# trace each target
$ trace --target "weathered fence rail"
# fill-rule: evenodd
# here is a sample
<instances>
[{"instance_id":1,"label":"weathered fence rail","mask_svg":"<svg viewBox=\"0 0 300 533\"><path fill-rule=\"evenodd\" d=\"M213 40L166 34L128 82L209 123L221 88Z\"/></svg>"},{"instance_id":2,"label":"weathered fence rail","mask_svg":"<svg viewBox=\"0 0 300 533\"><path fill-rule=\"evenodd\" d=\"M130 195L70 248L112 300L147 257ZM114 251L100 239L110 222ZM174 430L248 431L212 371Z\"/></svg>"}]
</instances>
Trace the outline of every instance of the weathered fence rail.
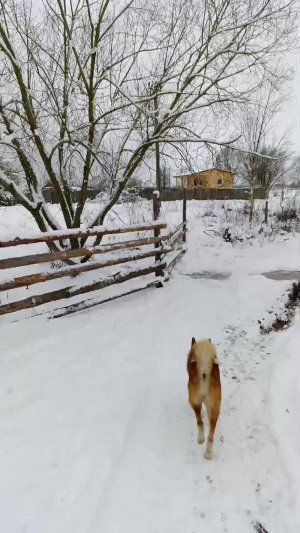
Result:
<instances>
[{"instance_id":1,"label":"weathered fence rail","mask_svg":"<svg viewBox=\"0 0 300 533\"><path fill-rule=\"evenodd\" d=\"M0 315L2 315L42 305L48 303L81 295L108 287L112 285L119 284L132 279L150 274L156 272L157 266L153 266L133 271L124 275L113 276L84 286L79 287L69 286L55 291L51 291L40 295L36 295L14 302L0 306ZM162 264L163 268L165 268L166 264Z\"/></svg>"},{"instance_id":2,"label":"weathered fence rail","mask_svg":"<svg viewBox=\"0 0 300 533\"><path fill-rule=\"evenodd\" d=\"M17 257L4 258L0 260L0 271L4 269L10 269L14 271L20 267L35 265L85 257L91 258L96 255L113 254L117 251L123 253L118 257L110 257L102 262L80 263L53 271L41 272L11 277L0 282L0 293L22 287L28 287L33 285L66 277L73 278L83 273L143 260L154 257L156 258L158 253L156 249L141 251L144 246L155 245L163 248L163 244L167 239L167 235L158 234L161 230L167 228L166 223L155 223L148 225L142 225L126 228L93 230L89 232L73 231L63 233L63 240L84 237L110 235L125 233L152 231L158 236L127 240L95 247L90 247L53 252L33 254ZM110 276L82 286L70 285L60 289L38 294L19 300L0 305L0 315L39 306L48 303L84 294L117 284L156 272L159 266L162 276L166 264L156 264L117 275ZM1 247L25 244L27 246L34 243L51 242L62 239L62 232L56 232L56 234L42 235L31 237L18 238L1 242ZM166 255L172 250L166 246L163 251Z\"/></svg>"},{"instance_id":3,"label":"weathered fence rail","mask_svg":"<svg viewBox=\"0 0 300 533\"><path fill-rule=\"evenodd\" d=\"M94 255L105 254L110 252L121 251L127 249L131 249L138 248L145 245L158 244L158 245L165 240L167 240L167 236L161 236L159 237L132 240L125 242L120 242L109 245L101 246L93 248L81 248L73 250L68 250L64 251L40 254L36 254L18 257L9 258L0 260L0 270L3 269L13 268L57 261L65 261L69 259L84 257L90 258ZM0 292L1 290L1 283L0 285Z\"/></svg>"},{"instance_id":4,"label":"weathered fence rail","mask_svg":"<svg viewBox=\"0 0 300 533\"><path fill-rule=\"evenodd\" d=\"M0 291L5 291L26 286L30 286L36 284L64 277L71 277L73 278L84 272L88 272L122 264L137 261L156 256L157 252L155 251L150 251L142 254L134 254L131 256L122 257L102 262L97 262L80 266L76 266L64 269L54 272L50 272L26 275L14 278L13 280L3 281L0 285ZM163 253L166 254L172 252L172 248L164 248Z\"/></svg>"},{"instance_id":5,"label":"weathered fence rail","mask_svg":"<svg viewBox=\"0 0 300 533\"><path fill-rule=\"evenodd\" d=\"M37 243L69 240L81 238L87 238L95 236L97 237L101 236L110 235L122 234L126 233L153 230L154 226L158 226L162 229L167 227L167 225L162 223L153 223L151 224L145 224L141 225L117 228L108 228L100 226L85 230L79 229L61 230L29 236L24 235L18 236L12 239L4 239L0 240L0 248Z\"/></svg>"},{"instance_id":6,"label":"weathered fence rail","mask_svg":"<svg viewBox=\"0 0 300 533\"><path fill-rule=\"evenodd\" d=\"M6 293L10 295L13 290L45 283L46 290L42 293L32 294L25 298L15 299L9 297L7 303L0 302L0 316L37 307L42 305L83 295L114 285L118 285L137 278L155 274L155 280L143 287L135 288L124 293L128 294L155 285L162 285L158 278L163 278L168 269L166 257L173 252L178 256L178 244L185 242L186 226L186 219L172 232L162 234L162 230L167 230L167 224L159 221L160 207L160 200L158 195L153 196L153 223L119 228L100 227L87 230L65 230L35 235L20 235L14 238L1 239L0 244L0 249L44 243L48 245L56 241L68 249L43 253L34 253L13 257L5 257L0 260L0 271L9 270L8 278L0 279L0 297ZM87 244L89 238L94 236L94 243L104 236L108 236L137 233L134 239L129 238L95 246ZM49 270L31 273L26 270L18 275L18 269L48 263L52 265L58 261L68 265L55 270ZM82 302L77 302L58 310L57 316L96 305L97 300L93 299ZM79 276L84 273L100 270L106 268L104 275L83 284L77 283ZM114 268L128 263L134 263L144 261L143 265L139 268L135 266L129 270L114 272ZM68 278L66 286L52 287L47 290L47 283L58 279ZM71 242L77 240L78 244L81 238L86 243L84 247L76 249L71 247ZM154 259L153 264L145 264L145 260ZM93 259L99 255L104 259L100 261ZM108 301L121 295L117 295L101 301ZM145 236L146 232L151 232L153 236ZM69 267L70 259L74 263Z\"/></svg>"}]
</instances>

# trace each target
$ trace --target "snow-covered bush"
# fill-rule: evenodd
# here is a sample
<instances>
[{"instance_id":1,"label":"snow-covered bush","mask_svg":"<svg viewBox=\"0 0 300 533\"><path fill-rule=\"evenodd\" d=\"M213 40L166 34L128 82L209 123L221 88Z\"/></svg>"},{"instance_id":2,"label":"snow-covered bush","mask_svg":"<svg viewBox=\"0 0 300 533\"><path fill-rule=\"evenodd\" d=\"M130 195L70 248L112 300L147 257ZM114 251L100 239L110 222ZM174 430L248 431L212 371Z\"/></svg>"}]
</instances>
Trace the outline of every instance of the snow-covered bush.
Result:
<instances>
[{"instance_id":1,"label":"snow-covered bush","mask_svg":"<svg viewBox=\"0 0 300 533\"><path fill-rule=\"evenodd\" d=\"M282 229L289 232L292 231L300 231L300 210L299 199L295 194L292 196L285 195L282 190L280 201L280 209L275 214L276 217Z\"/></svg>"},{"instance_id":2,"label":"snow-covered bush","mask_svg":"<svg viewBox=\"0 0 300 533\"><path fill-rule=\"evenodd\" d=\"M11 194L3 189L4 188L0 187L0 206L10 206L15 205L15 201Z\"/></svg>"}]
</instances>

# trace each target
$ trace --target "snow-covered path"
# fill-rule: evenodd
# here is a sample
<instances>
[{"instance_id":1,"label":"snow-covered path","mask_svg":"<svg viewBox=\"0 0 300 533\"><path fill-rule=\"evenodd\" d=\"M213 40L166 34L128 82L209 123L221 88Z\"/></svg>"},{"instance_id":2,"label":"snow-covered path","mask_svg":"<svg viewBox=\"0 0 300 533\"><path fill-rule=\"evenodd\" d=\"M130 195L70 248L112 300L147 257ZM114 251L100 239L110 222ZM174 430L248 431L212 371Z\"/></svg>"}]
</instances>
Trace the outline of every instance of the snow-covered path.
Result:
<instances>
[{"instance_id":1,"label":"snow-covered path","mask_svg":"<svg viewBox=\"0 0 300 533\"><path fill-rule=\"evenodd\" d=\"M42 318L1 326L0 405L0 531L4 533L201 533L253 533L255 521L261 522L269 533L295 533L300 530L300 514L290 459L299 461L299 430L289 433L288 460L283 432L289 429L281 408L295 368L286 361L281 373L282 360L277 356L285 351L285 343L278 345L283 337L264 338L259 335L257 319L263 317L282 295L289 282L276 282L250 272L251 256L256 258L256 271L259 261L271 262L268 251L261 249L238 252L233 261L231 248L225 243L214 249L208 243L198 247L198 234L191 231L189 250L170 282L162 289L149 291L62 319L49 321ZM218 346L222 366L223 408L216 436L215 459L209 463L203 458L203 448L196 443L196 427L193 414L187 403L186 355L192 335L199 337L211 337ZM232 274L225 280L198 279L187 275L201 270L204 266ZM299 404L300 394L295 377L289 402ZM287 354L294 366L296 355L289 348ZM290 332L300 327L298 322ZM291 416L296 426L295 412Z\"/></svg>"}]
</instances>

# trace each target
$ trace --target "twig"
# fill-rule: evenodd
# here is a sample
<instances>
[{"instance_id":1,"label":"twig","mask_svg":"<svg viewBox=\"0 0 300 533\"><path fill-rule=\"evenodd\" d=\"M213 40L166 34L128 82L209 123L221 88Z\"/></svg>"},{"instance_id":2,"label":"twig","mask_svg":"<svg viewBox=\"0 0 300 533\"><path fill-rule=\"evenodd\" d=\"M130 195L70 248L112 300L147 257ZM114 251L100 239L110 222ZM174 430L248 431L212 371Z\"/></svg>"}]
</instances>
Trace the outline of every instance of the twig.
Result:
<instances>
[{"instance_id":1,"label":"twig","mask_svg":"<svg viewBox=\"0 0 300 533\"><path fill-rule=\"evenodd\" d=\"M257 532L258 533L268 533L268 532L263 526L260 522L259 523L258 521L253 524L255 529Z\"/></svg>"}]
</instances>

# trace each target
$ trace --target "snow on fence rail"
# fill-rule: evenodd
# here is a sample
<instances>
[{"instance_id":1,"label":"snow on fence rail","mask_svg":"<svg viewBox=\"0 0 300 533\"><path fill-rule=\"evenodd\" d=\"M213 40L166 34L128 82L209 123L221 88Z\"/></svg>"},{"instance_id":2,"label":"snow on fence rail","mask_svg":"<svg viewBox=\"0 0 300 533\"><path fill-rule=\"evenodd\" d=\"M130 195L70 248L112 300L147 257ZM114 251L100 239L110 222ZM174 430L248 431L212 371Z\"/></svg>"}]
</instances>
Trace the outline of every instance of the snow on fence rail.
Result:
<instances>
[{"instance_id":1,"label":"snow on fence rail","mask_svg":"<svg viewBox=\"0 0 300 533\"><path fill-rule=\"evenodd\" d=\"M64 286L43 292L0 304L0 315L21 311L57 301L75 297L151 274L155 274L155 281L141 288L132 290L132 292L156 285L162 285L158 278L163 277L168 270L166 256L172 252L177 252L170 265L183 254L182 245L185 241L186 225L186 219L174 230L168 234L161 235L161 230L166 229L168 225L158 220L160 211L160 201L157 195L153 197L153 209L154 219L153 223L119 228L109 228L101 226L90 230L65 230L36 235L24 235L0 241L0 248L8 248L21 245L28 246L33 244L44 243L48 244L58 241L65 246L69 240L69 249L42 253L37 253L0 259L0 272L11 268L10 276L0 281L0 294L24 288L20 295L24 296L24 290L32 286L41 284L64 278L74 279L84 273L96 271L102 269L106 270L106 275L86 284L81 284L69 282ZM95 244L105 235L127 234L153 231L154 236L144 236L101 245L87 246L87 238L95 237ZM69 265L50 271L29 273L27 267L49 263L53 265L56 260ZM154 257L154 264L145 264L140 268L135 267L112 274L111 267L147 260ZM63 314L96 305L94 299L91 304L81 302L64 307ZM76 239L79 246L79 239L83 239L84 247L72 249L72 244ZM15 269L26 266L25 273L15 275ZM105 256L103 261L86 261L100 255ZM178 242L181 248L178 255ZM77 258L81 261L73 263ZM118 295L111 298L121 297Z\"/></svg>"},{"instance_id":2,"label":"snow on fence rail","mask_svg":"<svg viewBox=\"0 0 300 533\"><path fill-rule=\"evenodd\" d=\"M58 260L63 261L76 258L90 258L95 255L109 254L118 251L123 252L123 255L110 258L101 262L78 264L54 271L33 273L20 276L14 276L0 283L1 292L45 282L64 277L69 277L73 278L84 272L100 269L140 260L152 257L159 258L162 252L167 255L172 249L163 247L163 243L167 240L167 236L159 235L160 230L168 226L163 223L148 225L147 230L155 231L156 237L139 238L128 241L123 241L108 245L55 252L43 253L0 259L0 270L9 269L45 263L51 263ZM80 295L142 276L164 270L166 264L158 262L153 265L131 271L127 273L107 277L82 286L71 285L55 290L31 296L8 304L0 305L0 315L35 307L47 303ZM155 244L160 248L142 252L138 252L142 247ZM141 226L130 227L130 232L140 231ZM61 236L53 235L51 240L59 240ZM99 237L103 232L94 232L95 237ZM73 232L72 237L77 238L77 234ZM106 235L111 234L106 229ZM39 242L35 238L34 243ZM142 227L144 231L147 229Z\"/></svg>"},{"instance_id":3,"label":"snow on fence rail","mask_svg":"<svg viewBox=\"0 0 300 533\"><path fill-rule=\"evenodd\" d=\"M30 235L21 235L0 240L0 248L13 247L20 245L31 244L45 242L45 243L79 238L84 239L95 236L99 237L100 236L120 234L134 232L152 230L155 226L161 229L163 227L162 223L158 221L154 221L153 223L149 224L136 225L118 228L109 228L105 226L99 226L89 229L66 229Z\"/></svg>"},{"instance_id":4,"label":"snow on fence rail","mask_svg":"<svg viewBox=\"0 0 300 533\"><path fill-rule=\"evenodd\" d=\"M51 252L43 254L36 254L10 258L0 260L0 269L17 268L15 267L27 266L35 264L46 263L59 260L64 261L71 259L82 257L90 258L94 255L107 253L125 249L136 248L140 246L160 243L165 240L167 240L167 236L160 236L160 237L141 239L136 239L129 241L123 241L110 245L102 246L91 248L82 248L57 252ZM168 227L166 224L161 224L152 227L159 229Z\"/></svg>"}]
</instances>

